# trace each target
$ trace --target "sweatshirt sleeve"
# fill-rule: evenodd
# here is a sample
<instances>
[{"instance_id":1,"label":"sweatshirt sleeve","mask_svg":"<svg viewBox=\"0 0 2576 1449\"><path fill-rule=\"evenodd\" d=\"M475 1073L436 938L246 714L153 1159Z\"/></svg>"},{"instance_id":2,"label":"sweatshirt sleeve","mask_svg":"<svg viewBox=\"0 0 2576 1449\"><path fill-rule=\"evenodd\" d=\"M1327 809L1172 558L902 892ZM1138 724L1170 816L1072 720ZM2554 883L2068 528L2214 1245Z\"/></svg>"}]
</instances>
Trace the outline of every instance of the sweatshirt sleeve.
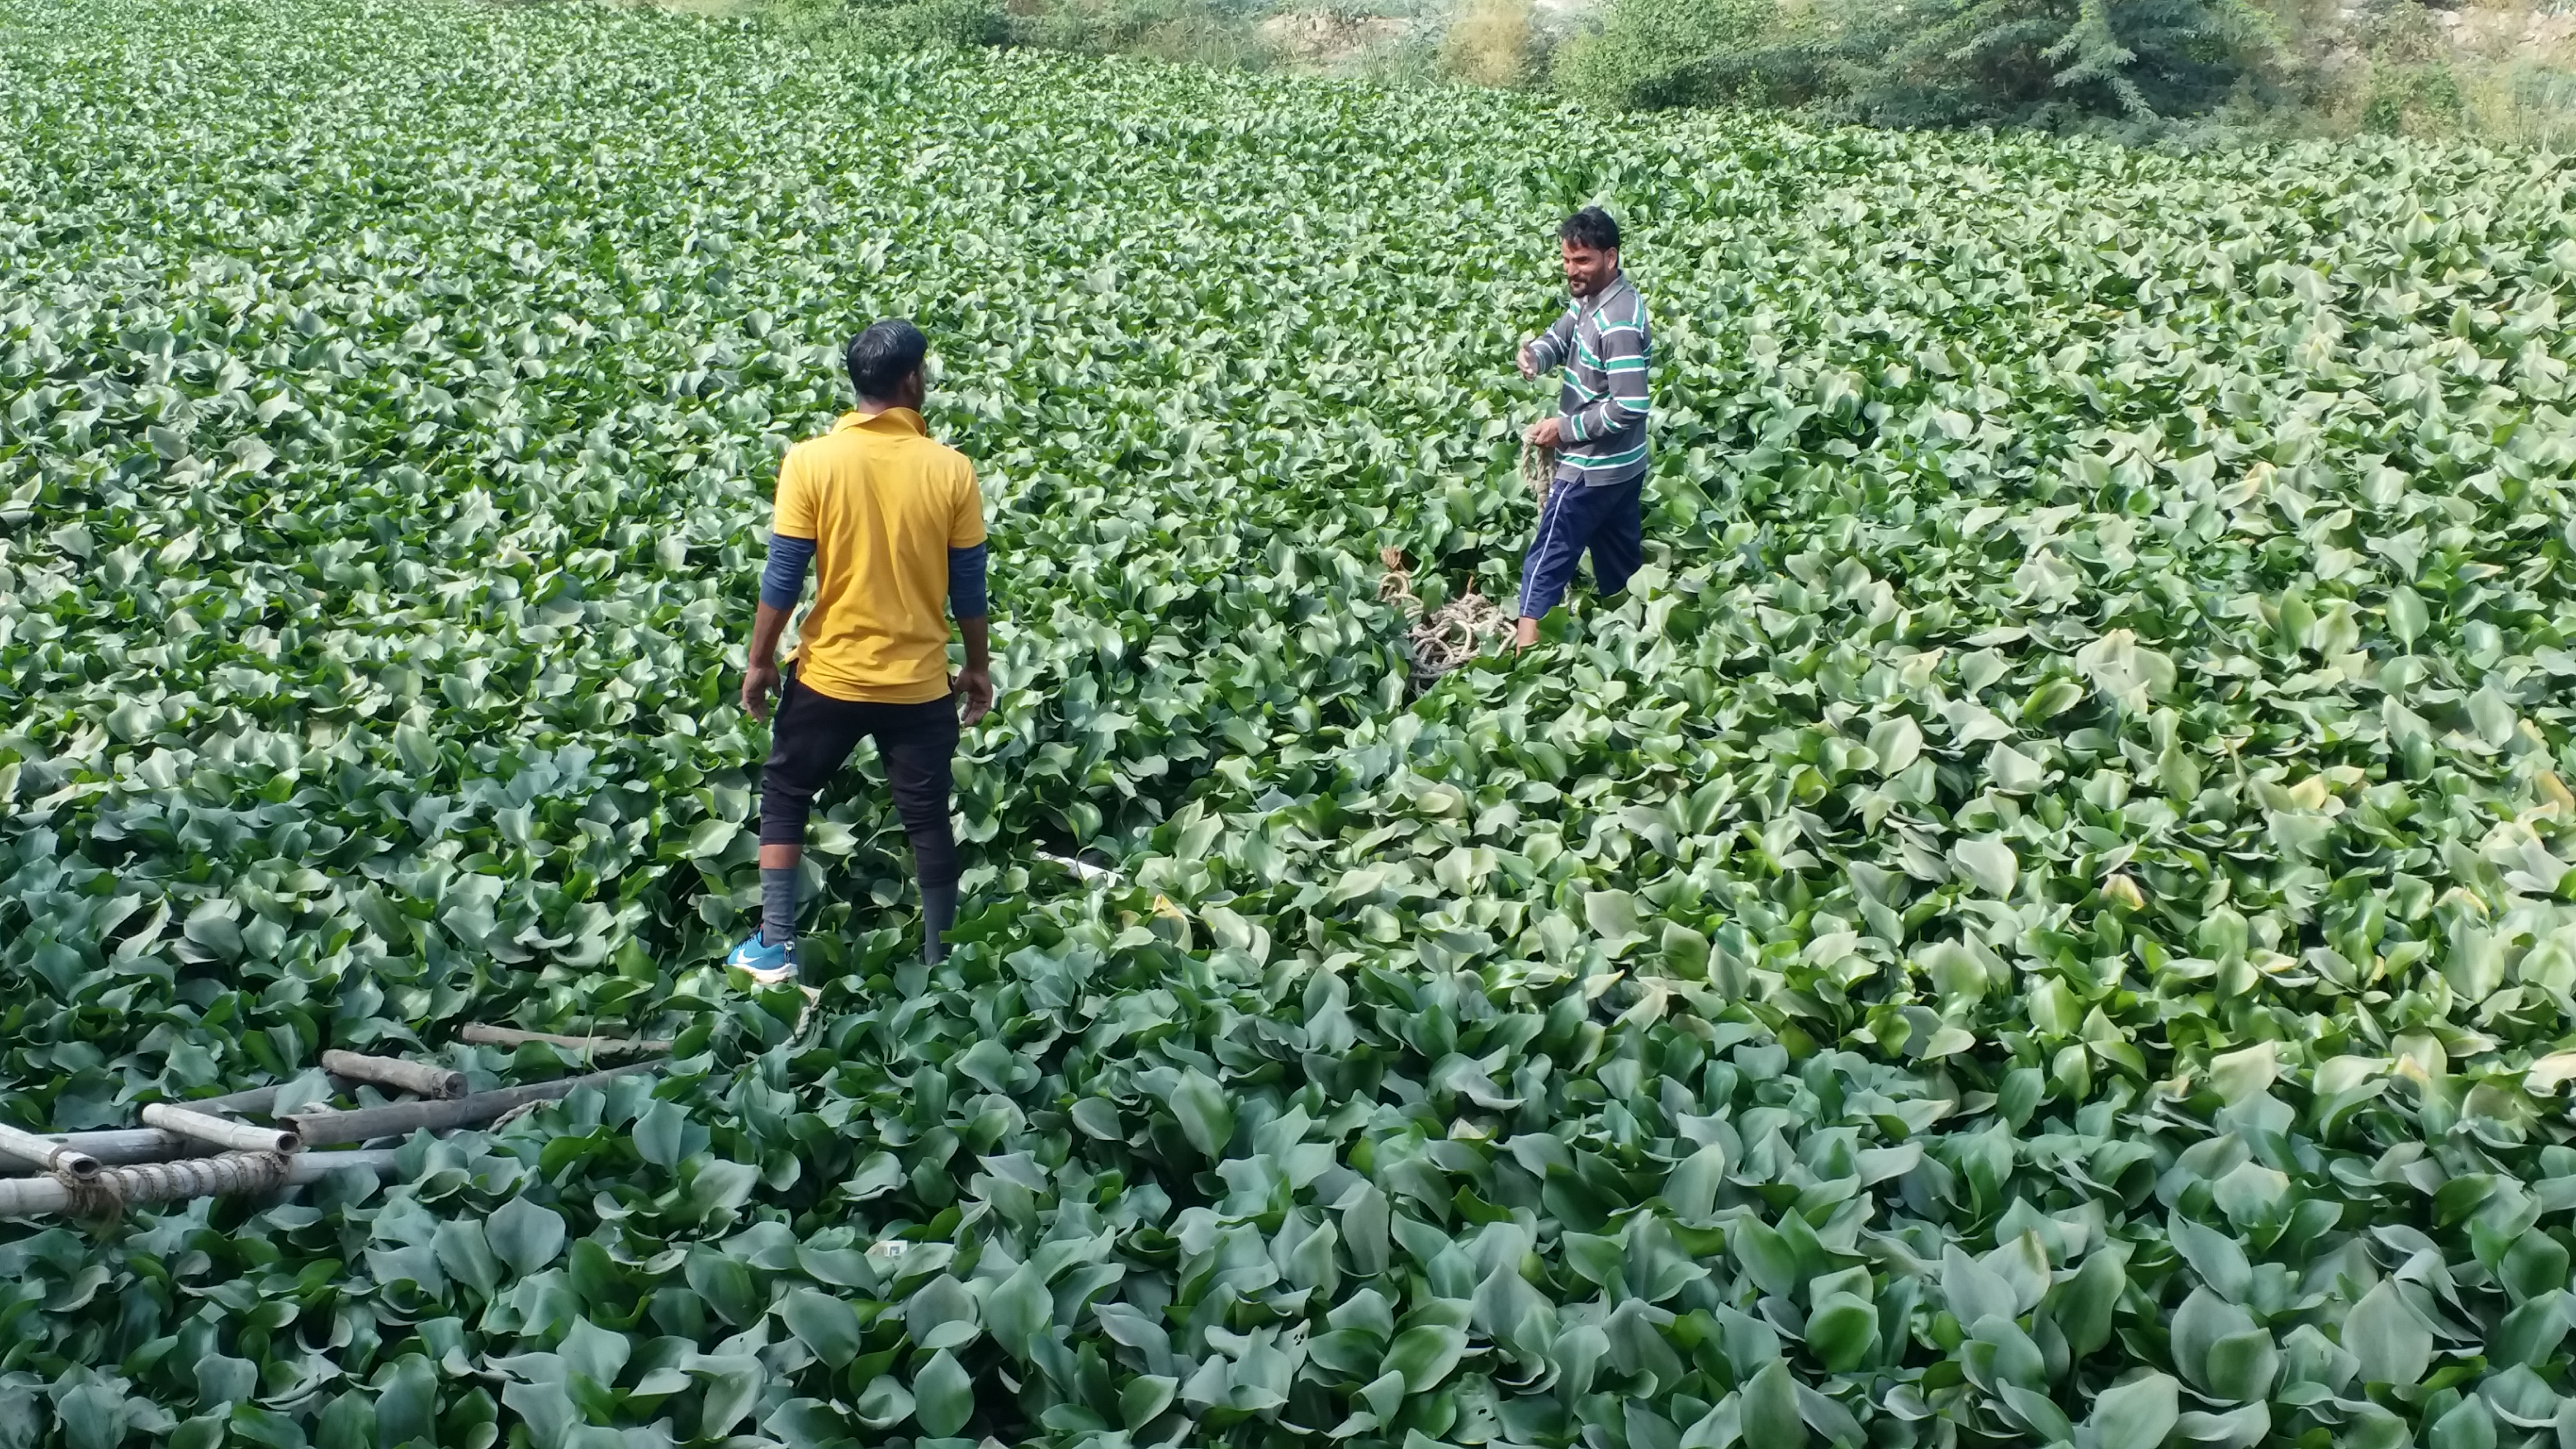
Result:
<instances>
[{"instance_id":1,"label":"sweatshirt sleeve","mask_svg":"<svg viewBox=\"0 0 2576 1449\"><path fill-rule=\"evenodd\" d=\"M1544 373L1557 369L1567 357L1577 320L1577 310L1570 306L1542 335L1531 342L1529 349L1537 372Z\"/></svg>"}]
</instances>

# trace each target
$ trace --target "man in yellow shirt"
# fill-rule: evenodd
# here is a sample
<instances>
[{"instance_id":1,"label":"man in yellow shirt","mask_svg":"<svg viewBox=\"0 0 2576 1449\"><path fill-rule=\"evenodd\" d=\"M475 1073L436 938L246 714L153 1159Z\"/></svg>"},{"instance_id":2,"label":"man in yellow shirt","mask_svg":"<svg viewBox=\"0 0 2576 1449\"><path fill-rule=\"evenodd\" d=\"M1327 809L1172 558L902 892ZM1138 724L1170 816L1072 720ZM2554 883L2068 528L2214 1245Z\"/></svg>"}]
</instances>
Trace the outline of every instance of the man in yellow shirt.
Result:
<instances>
[{"instance_id":1,"label":"man in yellow shirt","mask_svg":"<svg viewBox=\"0 0 2576 1449\"><path fill-rule=\"evenodd\" d=\"M769 552L742 694L744 708L763 719L781 679L775 652L811 564L819 582L779 704L761 787L762 927L731 952L726 963L769 985L796 977L797 868L813 795L838 771L862 736L875 738L915 860L922 899L925 960L938 963L956 910L959 866L950 816L953 755L962 726L983 718L993 702L988 653L985 526L973 467L963 455L928 438L923 421L925 337L911 322L877 321L850 343L846 364L860 404L828 433L791 447L780 469ZM965 640L966 668L951 682L947 669L951 613Z\"/></svg>"}]
</instances>

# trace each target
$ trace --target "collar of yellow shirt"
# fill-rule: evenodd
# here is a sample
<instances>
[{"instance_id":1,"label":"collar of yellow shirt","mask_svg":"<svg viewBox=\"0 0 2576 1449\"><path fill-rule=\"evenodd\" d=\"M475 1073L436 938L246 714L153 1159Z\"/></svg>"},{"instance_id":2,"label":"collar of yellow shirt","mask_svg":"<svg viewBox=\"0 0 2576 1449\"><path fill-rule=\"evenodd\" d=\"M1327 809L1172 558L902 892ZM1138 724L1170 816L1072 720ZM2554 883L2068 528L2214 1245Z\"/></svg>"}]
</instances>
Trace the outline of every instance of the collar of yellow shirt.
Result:
<instances>
[{"instance_id":1,"label":"collar of yellow shirt","mask_svg":"<svg viewBox=\"0 0 2576 1449\"><path fill-rule=\"evenodd\" d=\"M902 407L891 407L872 415L853 412L842 415L836 423L834 431L859 429L886 434L906 434L926 437L926 426L920 414L913 409Z\"/></svg>"}]
</instances>

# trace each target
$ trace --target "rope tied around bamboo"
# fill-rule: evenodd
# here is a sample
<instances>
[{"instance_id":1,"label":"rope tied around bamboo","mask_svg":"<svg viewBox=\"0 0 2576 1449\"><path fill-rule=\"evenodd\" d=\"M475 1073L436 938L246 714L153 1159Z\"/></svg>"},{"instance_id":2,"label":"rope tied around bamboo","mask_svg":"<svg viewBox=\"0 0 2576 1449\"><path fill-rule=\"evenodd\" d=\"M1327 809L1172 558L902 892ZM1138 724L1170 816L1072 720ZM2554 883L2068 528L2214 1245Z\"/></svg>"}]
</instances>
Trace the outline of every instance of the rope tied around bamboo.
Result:
<instances>
[{"instance_id":1,"label":"rope tied around bamboo","mask_svg":"<svg viewBox=\"0 0 2576 1449\"><path fill-rule=\"evenodd\" d=\"M48 1175L66 1191L68 1209L74 1216L103 1221L120 1218L128 1205L161 1203L208 1196L264 1193L286 1184L291 1169L289 1156L273 1151L252 1151L119 1167L82 1178L59 1168Z\"/></svg>"},{"instance_id":2,"label":"rope tied around bamboo","mask_svg":"<svg viewBox=\"0 0 2576 1449\"><path fill-rule=\"evenodd\" d=\"M1428 612L1413 590L1401 549L1381 548L1381 561L1386 571L1380 583L1380 601L1403 606L1416 621L1408 636L1416 681L1434 680L1479 655L1489 637L1508 637L1516 620L1500 605L1471 590ZM1543 510L1554 479L1555 450L1522 441L1518 469L1521 480Z\"/></svg>"}]
</instances>

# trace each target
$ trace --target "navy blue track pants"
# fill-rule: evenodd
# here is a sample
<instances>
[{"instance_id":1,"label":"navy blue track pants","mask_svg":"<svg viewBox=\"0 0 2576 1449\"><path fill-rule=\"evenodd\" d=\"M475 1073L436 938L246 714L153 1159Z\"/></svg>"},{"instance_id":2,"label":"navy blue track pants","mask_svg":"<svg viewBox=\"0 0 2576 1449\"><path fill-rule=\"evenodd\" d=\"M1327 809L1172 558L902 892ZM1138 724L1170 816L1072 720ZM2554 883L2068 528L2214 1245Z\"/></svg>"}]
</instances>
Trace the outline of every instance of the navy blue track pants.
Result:
<instances>
[{"instance_id":1,"label":"navy blue track pants","mask_svg":"<svg viewBox=\"0 0 2576 1449\"><path fill-rule=\"evenodd\" d=\"M1619 593L1643 562L1642 477L1626 484L1594 488L1559 479L1551 488L1525 563L1517 616L1525 618L1542 618L1565 596L1584 550L1590 550L1595 590L1604 596Z\"/></svg>"}]
</instances>

